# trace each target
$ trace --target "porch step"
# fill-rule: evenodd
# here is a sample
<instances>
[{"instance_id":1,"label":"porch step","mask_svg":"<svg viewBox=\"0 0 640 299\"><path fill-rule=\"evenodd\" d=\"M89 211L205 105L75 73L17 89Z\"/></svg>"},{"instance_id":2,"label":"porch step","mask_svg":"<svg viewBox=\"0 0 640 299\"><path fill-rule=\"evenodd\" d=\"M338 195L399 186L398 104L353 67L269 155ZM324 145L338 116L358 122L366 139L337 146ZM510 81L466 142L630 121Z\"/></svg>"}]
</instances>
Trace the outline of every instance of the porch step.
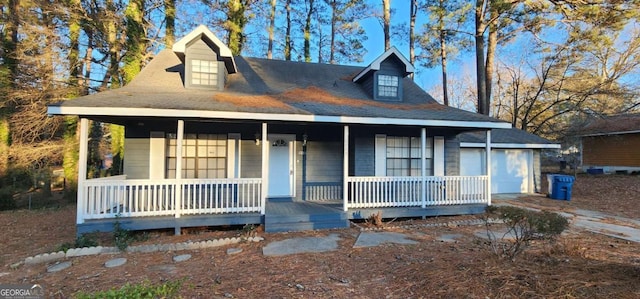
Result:
<instances>
[{"instance_id":1,"label":"porch step","mask_svg":"<svg viewBox=\"0 0 640 299\"><path fill-rule=\"evenodd\" d=\"M286 232L325 229L340 228L345 228L349 227L349 221L346 213L338 209L328 207L323 205L304 202L292 202L272 202L267 205L265 216L265 232Z\"/></svg>"}]
</instances>

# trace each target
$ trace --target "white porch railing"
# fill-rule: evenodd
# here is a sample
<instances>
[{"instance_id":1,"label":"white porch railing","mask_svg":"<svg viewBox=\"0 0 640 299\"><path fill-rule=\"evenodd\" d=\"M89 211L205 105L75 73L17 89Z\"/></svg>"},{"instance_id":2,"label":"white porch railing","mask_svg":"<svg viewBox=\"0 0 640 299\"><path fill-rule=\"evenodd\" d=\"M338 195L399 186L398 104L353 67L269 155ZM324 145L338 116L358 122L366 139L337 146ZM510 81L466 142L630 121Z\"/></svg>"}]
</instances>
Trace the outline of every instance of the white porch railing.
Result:
<instances>
[{"instance_id":1,"label":"white porch railing","mask_svg":"<svg viewBox=\"0 0 640 299\"><path fill-rule=\"evenodd\" d=\"M489 196L487 185L488 180L487 176L448 176L440 177L430 176L425 178L426 188L426 195L422 197L422 177L347 177L349 199L348 197L347 208L405 207L437 205L448 205L482 203L488 203Z\"/></svg>"},{"instance_id":2,"label":"white porch railing","mask_svg":"<svg viewBox=\"0 0 640 299\"><path fill-rule=\"evenodd\" d=\"M261 178L240 178L238 179L188 179L180 180L172 179L150 180L102 179L93 179L82 182L79 188L84 188L84 197L81 210L83 215L82 219L94 219L113 218L117 216L128 217L154 216L209 213L210 214L250 212L261 212Z\"/></svg>"}]
</instances>

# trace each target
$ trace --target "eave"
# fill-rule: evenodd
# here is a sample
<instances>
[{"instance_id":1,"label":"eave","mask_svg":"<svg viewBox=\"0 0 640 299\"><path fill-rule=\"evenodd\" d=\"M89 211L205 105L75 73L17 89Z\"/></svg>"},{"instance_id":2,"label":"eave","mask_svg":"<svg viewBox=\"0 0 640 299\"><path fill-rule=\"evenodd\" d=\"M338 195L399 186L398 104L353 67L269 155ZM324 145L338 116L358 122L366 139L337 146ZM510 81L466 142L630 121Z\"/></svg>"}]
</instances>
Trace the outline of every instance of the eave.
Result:
<instances>
[{"instance_id":1,"label":"eave","mask_svg":"<svg viewBox=\"0 0 640 299\"><path fill-rule=\"evenodd\" d=\"M546 144L524 143L493 143L492 141L491 148L518 149L560 149L562 145L558 144ZM468 148L482 148L486 147L486 143L481 143L461 142L459 147Z\"/></svg>"},{"instance_id":2,"label":"eave","mask_svg":"<svg viewBox=\"0 0 640 299\"><path fill-rule=\"evenodd\" d=\"M326 115L298 114L270 113L258 113L227 111L193 110L162 109L148 108L91 107L80 107L48 106L48 114L53 115L76 115L88 117L93 116L122 117L147 117L170 118L197 118L235 120L282 121L321 123L358 124L436 127L481 128L479 129L511 128L511 124L504 122L439 120L409 119L374 117L340 116Z\"/></svg>"}]
</instances>

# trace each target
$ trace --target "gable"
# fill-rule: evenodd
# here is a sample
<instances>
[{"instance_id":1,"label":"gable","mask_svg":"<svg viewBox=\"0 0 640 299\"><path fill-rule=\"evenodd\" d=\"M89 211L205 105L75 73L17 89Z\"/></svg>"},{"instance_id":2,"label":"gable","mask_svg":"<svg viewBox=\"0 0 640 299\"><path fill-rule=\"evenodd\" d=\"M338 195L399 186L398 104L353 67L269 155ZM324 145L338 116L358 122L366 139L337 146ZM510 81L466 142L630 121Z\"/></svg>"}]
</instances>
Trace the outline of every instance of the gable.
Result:
<instances>
[{"instance_id":1,"label":"gable","mask_svg":"<svg viewBox=\"0 0 640 299\"><path fill-rule=\"evenodd\" d=\"M181 39L173 45L172 49L184 63L185 59L185 54L187 47L195 42L195 41L200 40L204 41L214 52L216 52L220 59L219 60L224 62L228 73L235 73L237 70L236 64L234 58L230 49L221 41L204 25L201 25Z\"/></svg>"}]
</instances>

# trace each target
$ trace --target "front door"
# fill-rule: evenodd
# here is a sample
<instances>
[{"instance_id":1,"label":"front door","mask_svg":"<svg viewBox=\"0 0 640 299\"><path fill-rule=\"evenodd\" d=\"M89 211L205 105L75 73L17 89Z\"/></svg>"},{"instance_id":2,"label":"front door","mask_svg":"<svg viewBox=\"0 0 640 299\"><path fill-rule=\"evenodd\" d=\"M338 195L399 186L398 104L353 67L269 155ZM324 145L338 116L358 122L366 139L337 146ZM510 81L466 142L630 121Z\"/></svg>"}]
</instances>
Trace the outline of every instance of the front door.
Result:
<instances>
[{"instance_id":1,"label":"front door","mask_svg":"<svg viewBox=\"0 0 640 299\"><path fill-rule=\"evenodd\" d=\"M285 134L268 134L269 158L269 170L268 197L294 197L294 167L295 163L293 162L295 149L295 135Z\"/></svg>"}]
</instances>

